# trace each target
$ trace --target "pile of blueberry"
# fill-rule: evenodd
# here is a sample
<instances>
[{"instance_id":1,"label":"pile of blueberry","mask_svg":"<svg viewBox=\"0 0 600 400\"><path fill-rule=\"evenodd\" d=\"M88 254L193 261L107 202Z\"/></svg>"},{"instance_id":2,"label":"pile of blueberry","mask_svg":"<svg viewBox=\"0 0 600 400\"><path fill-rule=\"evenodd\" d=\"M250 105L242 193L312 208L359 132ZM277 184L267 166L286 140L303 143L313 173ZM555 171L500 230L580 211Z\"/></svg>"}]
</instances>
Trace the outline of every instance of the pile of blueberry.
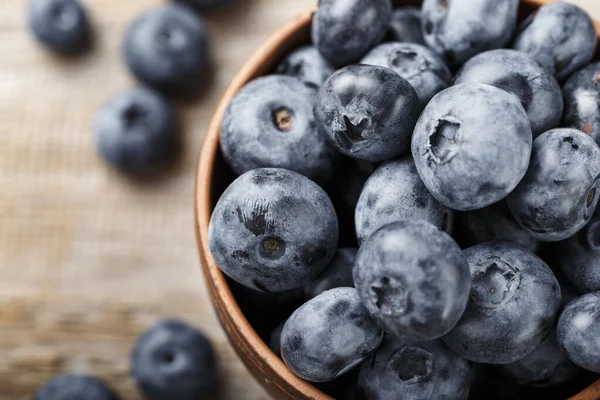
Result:
<instances>
[{"instance_id":1,"label":"pile of blueberry","mask_svg":"<svg viewBox=\"0 0 600 400\"><path fill-rule=\"evenodd\" d=\"M529 388L565 387L571 396L600 374L600 217L595 215L600 189L600 64L591 64L598 42L593 20L579 7L559 1L542 7L518 26L519 0L425 0L421 9L406 7L393 9L390 0L320 0L312 25L312 45L296 49L281 62L274 74L253 80L238 93L226 111L221 129L221 147L224 159L238 177L223 193L214 208L209 229L209 244L214 259L229 279L241 306L257 330L294 373L340 399L445 399L490 398L536 398ZM559 388L553 393L541 391L548 398L567 397Z\"/></svg>"}]
</instances>

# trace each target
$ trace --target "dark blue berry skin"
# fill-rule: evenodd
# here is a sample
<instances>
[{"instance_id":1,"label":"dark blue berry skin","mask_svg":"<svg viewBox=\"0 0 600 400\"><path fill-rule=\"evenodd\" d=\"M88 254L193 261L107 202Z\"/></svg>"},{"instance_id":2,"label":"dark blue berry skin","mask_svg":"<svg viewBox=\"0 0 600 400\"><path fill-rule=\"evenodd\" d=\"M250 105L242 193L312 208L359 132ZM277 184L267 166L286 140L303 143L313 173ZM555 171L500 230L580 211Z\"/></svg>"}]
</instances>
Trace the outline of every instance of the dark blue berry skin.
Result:
<instances>
[{"instance_id":1,"label":"dark blue berry skin","mask_svg":"<svg viewBox=\"0 0 600 400\"><path fill-rule=\"evenodd\" d=\"M483 208L504 199L517 185L525 174L529 164L532 142L532 134L527 114L516 97L503 90L484 84L461 84L446 89L435 96L422 113L416 125L412 139L412 153L419 175L430 192L441 204L456 210L465 211Z\"/></svg>"},{"instance_id":2,"label":"dark blue berry skin","mask_svg":"<svg viewBox=\"0 0 600 400\"><path fill-rule=\"evenodd\" d=\"M386 335L381 345L374 355L362 364L359 377L359 386L363 389L368 400L379 400L402 399L418 400L441 399L466 400L469 396L472 377L472 372L468 361L458 356L439 340L409 345L391 335Z\"/></svg>"},{"instance_id":3,"label":"dark blue berry skin","mask_svg":"<svg viewBox=\"0 0 600 400\"><path fill-rule=\"evenodd\" d=\"M421 108L424 108L434 95L445 89L451 84L452 78L452 74L442 59L431 50L423 45L411 43L398 43L388 42L380 45L371 50L361 61L362 64L366 64L384 67L391 69L409 82L414 88L418 96L421 103Z\"/></svg>"},{"instance_id":4,"label":"dark blue berry skin","mask_svg":"<svg viewBox=\"0 0 600 400\"><path fill-rule=\"evenodd\" d=\"M451 330L461 317L467 304L471 284L468 264L457 244L448 235L426 221L406 219L388 224L372 234L360 248L355 262L353 274L355 285L363 303L371 315L386 331L399 337L407 344L436 339L444 335Z\"/></svg>"},{"instance_id":5,"label":"dark blue berry skin","mask_svg":"<svg viewBox=\"0 0 600 400\"><path fill-rule=\"evenodd\" d=\"M304 46L294 50L280 63L276 69L277 74L285 75L295 77L305 82L316 86L320 86L335 72L335 68L329 64L327 60L321 55L316 47L312 46Z\"/></svg>"},{"instance_id":6,"label":"dark blue berry skin","mask_svg":"<svg viewBox=\"0 0 600 400\"><path fill-rule=\"evenodd\" d=\"M431 195L420 179L411 157L401 159L384 163L373 173L364 186L355 210L356 231L359 244L364 243L371 234L383 226L399 220L412 218L424 220L445 231L449 229L448 224L452 219L452 212L437 202Z\"/></svg>"},{"instance_id":7,"label":"dark blue berry skin","mask_svg":"<svg viewBox=\"0 0 600 400\"><path fill-rule=\"evenodd\" d=\"M503 242L488 242L466 249L464 253L469 263L472 279L472 287L468 306L462 318L450 333L443 338L444 342L462 357L475 362L490 364L507 364L519 360L535 349L550 333L554 326L561 302L561 292L558 282L549 267L535 255L518 246Z\"/></svg>"},{"instance_id":8,"label":"dark blue berry skin","mask_svg":"<svg viewBox=\"0 0 600 400\"><path fill-rule=\"evenodd\" d=\"M173 399L190 400L205 398L211 398L216 393L218 382L218 374L214 352L211 344L202 332L180 321L174 320L165 320L157 323L142 334L138 339L134 347L131 357L132 375L137 385L149 400L169 400Z\"/></svg>"},{"instance_id":9,"label":"dark blue berry skin","mask_svg":"<svg viewBox=\"0 0 600 400\"><path fill-rule=\"evenodd\" d=\"M272 75L256 79L249 83L236 95L225 112L221 129L221 147L224 157L235 173L240 175L253 169L266 167L290 169L318 182L328 181L334 170L334 163L337 153L318 132L313 111L316 102L317 88L304 83L297 78L280 75Z\"/></svg>"},{"instance_id":10,"label":"dark blue berry skin","mask_svg":"<svg viewBox=\"0 0 600 400\"><path fill-rule=\"evenodd\" d=\"M270 334L269 339L268 345L271 350L281 359L281 334L286 323L287 319L279 324Z\"/></svg>"},{"instance_id":11,"label":"dark blue berry skin","mask_svg":"<svg viewBox=\"0 0 600 400\"><path fill-rule=\"evenodd\" d=\"M202 19L193 12L190 7L180 4L172 4L167 6L156 8L146 12L132 22L126 33L122 50L125 63L135 77L145 84L168 94L186 97L195 95L201 88L210 66L207 31L205 24Z\"/></svg>"},{"instance_id":12,"label":"dark blue berry skin","mask_svg":"<svg viewBox=\"0 0 600 400\"><path fill-rule=\"evenodd\" d=\"M479 210L468 211L460 214L460 220L462 229L468 246L472 246L478 244L491 241L501 241L512 242L534 253L540 248L540 242L532 236L516 222L504 200Z\"/></svg>"},{"instance_id":13,"label":"dark blue berry skin","mask_svg":"<svg viewBox=\"0 0 600 400\"><path fill-rule=\"evenodd\" d=\"M355 288L336 288L324 292L306 303L292 314L284 326L281 336L281 350L284 361L295 374L304 379L313 382L325 382L330 381L344 374L362 362L380 345L384 332L371 318L362 304Z\"/></svg>"},{"instance_id":14,"label":"dark blue berry skin","mask_svg":"<svg viewBox=\"0 0 600 400\"><path fill-rule=\"evenodd\" d=\"M589 135L598 143L600 142L600 63L594 63L573 74L566 82L563 88L563 93L565 104L565 110L563 118L563 126L578 129Z\"/></svg>"},{"instance_id":15,"label":"dark blue berry skin","mask_svg":"<svg viewBox=\"0 0 600 400\"><path fill-rule=\"evenodd\" d=\"M585 369L595 372L600 373L600 343L598 340L598 333L600 330L600 292L594 292L582 296L576 299L567 305L561 314L558 322L557 333L557 339L561 348L568 358L576 364Z\"/></svg>"},{"instance_id":16,"label":"dark blue berry skin","mask_svg":"<svg viewBox=\"0 0 600 400\"><path fill-rule=\"evenodd\" d=\"M32 32L38 41L51 50L61 54L71 54L81 52L89 45L91 37L91 30L89 20L85 9L82 3L78 0L30 0L28 8L28 20L29 28Z\"/></svg>"},{"instance_id":17,"label":"dark blue berry skin","mask_svg":"<svg viewBox=\"0 0 600 400\"><path fill-rule=\"evenodd\" d=\"M342 248L337 250L336 254L328 266L315 278L311 280L305 288L305 293L307 300L314 298L323 292L334 288L343 287L354 287L352 274L353 266L356 256L358 250L354 248Z\"/></svg>"},{"instance_id":18,"label":"dark blue berry skin","mask_svg":"<svg viewBox=\"0 0 600 400\"><path fill-rule=\"evenodd\" d=\"M388 33L391 39L398 42L413 43L425 45L425 41L423 35L421 27L421 9L414 7L407 6L405 7L400 7L393 10Z\"/></svg>"},{"instance_id":19,"label":"dark blue berry skin","mask_svg":"<svg viewBox=\"0 0 600 400\"><path fill-rule=\"evenodd\" d=\"M422 10L422 27L426 44L439 54L444 56L450 67L457 67L479 53L490 50L504 47L509 44L516 27L519 0L424 0Z\"/></svg>"},{"instance_id":20,"label":"dark blue berry skin","mask_svg":"<svg viewBox=\"0 0 600 400\"><path fill-rule=\"evenodd\" d=\"M118 400L117 395L103 382L96 378L82 375L60 375L55 377L45 384L36 394L32 400L71 400L75 399L96 400Z\"/></svg>"},{"instance_id":21,"label":"dark blue berry skin","mask_svg":"<svg viewBox=\"0 0 600 400\"><path fill-rule=\"evenodd\" d=\"M280 292L298 288L307 284L310 278L319 274L332 259L337 248L338 236L338 221L333 205L325 192L317 185L305 177L292 171L281 169L262 168L247 172L235 180L222 195L213 212L209 228L209 245L216 262L223 272L239 283L253 289L268 292Z\"/></svg>"},{"instance_id":22,"label":"dark blue berry skin","mask_svg":"<svg viewBox=\"0 0 600 400\"><path fill-rule=\"evenodd\" d=\"M195 9L200 11L211 10L233 3L233 0L174 0L176 1L187 4Z\"/></svg>"},{"instance_id":23,"label":"dark blue berry skin","mask_svg":"<svg viewBox=\"0 0 600 400\"><path fill-rule=\"evenodd\" d=\"M600 185L598 178L600 171L600 150L592 138L580 131L573 129L558 128L547 132L535 139L529 169L520 184L507 199L508 205L515 219L536 238L543 241L553 242L567 239L582 229L594 214L600 195Z\"/></svg>"},{"instance_id":24,"label":"dark blue berry skin","mask_svg":"<svg viewBox=\"0 0 600 400\"><path fill-rule=\"evenodd\" d=\"M312 41L324 57L335 67L341 67L356 62L383 39L387 31L391 18L392 9L390 0L358 0L350 3L346 0L319 0L317 12L313 15L312 32Z\"/></svg>"},{"instance_id":25,"label":"dark blue berry skin","mask_svg":"<svg viewBox=\"0 0 600 400\"><path fill-rule=\"evenodd\" d=\"M547 72L528 55L514 50L506 49L501 49L482 53L467 61L455 78L455 83L482 83L497 87L517 96L528 115L531 125L533 136L536 137L549 130L558 127L561 121L564 106L561 88L553 75Z\"/></svg>"},{"instance_id":26,"label":"dark blue berry skin","mask_svg":"<svg viewBox=\"0 0 600 400\"><path fill-rule=\"evenodd\" d=\"M164 98L154 91L143 88L134 88L122 92L116 95L104 104L97 113L94 122L94 135L96 144L102 157L115 168L126 173L135 174L148 174L174 159L179 149L179 126L175 110Z\"/></svg>"},{"instance_id":27,"label":"dark blue berry skin","mask_svg":"<svg viewBox=\"0 0 600 400\"><path fill-rule=\"evenodd\" d=\"M561 82L578 69L591 62L596 51L597 39L594 23L588 14L577 6L563 2L557 2L542 6L522 24L512 46L513 49L526 53L533 57L538 63L556 76Z\"/></svg>"},{"instance_id":28,"label":"dark blue berry skin","mask_svg":"<svg viewBox=\"0 0 600 400\"><path fill-rule=\"evenodd\" d=\"M353 65L342 69L333 74L320 89L314 114L321 133L342 153L354 158L375 162L393 158L407 151L410 146L410 138L420 110L416 92L410 84L390 69L365 65Z\"/></svg>"}]
</instances>

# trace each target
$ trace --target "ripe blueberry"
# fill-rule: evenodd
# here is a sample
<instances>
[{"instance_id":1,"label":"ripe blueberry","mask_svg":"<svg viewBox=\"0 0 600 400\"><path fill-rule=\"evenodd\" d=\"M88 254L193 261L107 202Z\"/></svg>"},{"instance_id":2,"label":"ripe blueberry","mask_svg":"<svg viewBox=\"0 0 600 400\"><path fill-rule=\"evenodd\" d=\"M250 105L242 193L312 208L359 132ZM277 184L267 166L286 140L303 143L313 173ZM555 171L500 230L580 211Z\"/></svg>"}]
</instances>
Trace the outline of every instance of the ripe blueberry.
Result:
<instances>
[{"instance_id":1,"label":"ripe blueberry","mask_svg":"<svg viewBox=\"0 0 600 400\"><path fill-rule=\"evenodd\" d=\"M328 266L315 278L311 280L305 288L305 296L309 300L317 296L327 290L340 287L354 287L352 274L353 266L357 253L357 249L351 248L342 248L337 250L336 254Z\"/></svg>"},{"instance_id":2,"label":"ripe blueberry","mask_svg":"<svg viewBox=\"0 0 600 400\"><path fill-rule=\"evenodd\" d=\"M55 377L45 384L36 394L32 400L71 400L76 399L95 400L118 400L117 395L103 382L93 377L81 375L60 375Z\"/></svg>"},{"instance_id":3,"label":"ripe blueberry","mask_svg":"<svg viewBox=\"0 0 600 400\"><path fill-rule=\"evenodd\" d=\"M292 51L279 65L276 69L276 73L298 78L304 82L312 84L316 86L320 86L333 74L335 70L314 46L304 46Z\"/></svg>"},{"instance_id":4,"label":"ripe blueberry","mask_svg":"<svg viewBox=\"0 0 600 400\"><path fill-rule=\"evenodd\" d=\"M425 45L425 43L421 27L421 10L416 7L406 6L404 7L400 7L393 10L389 30L389 35L391 39L397 42L413 43Z\"/></svg>"},{"instance_id":5,"label":"ripe blueberry","mask_svg":"<svg viewBox=\"0 0 600 400\"><path fill-rule=\"evenodd\" d=\"M589 135L598 143L600 143L600 107L597 105L600 104L600 63L594 63L573 74L566 82L563 88L563 92L565 103L565 111L563 121L563 126L578 129Z\"/></svg>"}]
</instances>

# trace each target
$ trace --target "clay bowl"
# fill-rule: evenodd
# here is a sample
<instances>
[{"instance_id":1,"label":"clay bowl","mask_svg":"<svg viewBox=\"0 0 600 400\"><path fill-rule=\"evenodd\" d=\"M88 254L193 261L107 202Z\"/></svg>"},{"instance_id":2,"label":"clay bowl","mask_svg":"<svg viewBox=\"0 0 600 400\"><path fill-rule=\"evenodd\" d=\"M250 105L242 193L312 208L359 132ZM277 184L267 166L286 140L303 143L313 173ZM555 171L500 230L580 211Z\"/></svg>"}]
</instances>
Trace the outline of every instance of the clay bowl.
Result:
<instances>
[{"instance_id":1,"label":"clay bowl","mask_svg":"<svg viewBox=\"0 0 600 400\"><path fill-rule=\"evenodd\" d=\"M203 270L210 295L218 316L233 346L249 370L271 395L278 399L312 399L327 400L332 398L305 381L295 376L268 347L259 335L261 321L252 320L255 326L250 324L248 318L242 311L244 302L238 303L233 293L235 285L220 271L210 253L208 243L208 229L211 212L221 194L234 177L222 159L218 143L221 123L225 109L236 93L248 82L257 77L270 73L278 63L290 50L309 42L312 8L278 30L258 49L237 74L223 96L214 114L204 141L197 174L195 204L197 240ZM596 400L600 398L600 380L570 399L583 400ZM571 387L565 389L565 394L555 398L565 398L572 395L594 380L588 376L584 379L576 378ZM553 2L550 0L523 0L521 7L521 16L524 17L543 4ZM398 0L396 5L421 5L417 0ZM265 307L260 312L271 313L270 307Z\"/></svg>"}]
</instances>

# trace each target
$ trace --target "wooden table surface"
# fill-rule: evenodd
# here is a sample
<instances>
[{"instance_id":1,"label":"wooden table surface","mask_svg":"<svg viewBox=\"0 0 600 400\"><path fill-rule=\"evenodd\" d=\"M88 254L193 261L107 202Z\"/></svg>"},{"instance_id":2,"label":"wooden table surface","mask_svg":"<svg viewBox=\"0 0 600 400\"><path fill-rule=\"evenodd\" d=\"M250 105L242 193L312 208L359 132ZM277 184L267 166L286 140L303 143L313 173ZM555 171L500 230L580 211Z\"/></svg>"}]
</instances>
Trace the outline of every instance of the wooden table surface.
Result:
<instances>
[{"instance_id":1,"label":"wooden table surface","mask_svg":"<svg viewBox=\"0 0 600 400\"><path fill-rule=\"evenodd\" d=\"M40 384L58 372L90 373L107 379L125 399L141 399L128 376L128 355L137 335L160 317L179 316L205 329L217 349L225 383L224 399L267 399L267 395L252 379L231 348L216 319L201 276L195 243L192 198L197 155L212 111L224 89L245 59L274 29L307 7L312 0L240 0L235 7L208 15L217 74L201 98L192 104L178 104L185 127L185 150L181 162L167 177L151 185L141 185L127 180L107 169L95 153L90 127L95 111L109 96L134 84L121 62L119 48L127 24L143 10L162 3L158 0L87 0L97 33L97 42L93 52L71 61L57 60L33 43L24 27L25 0L4 1L0 25L0 400L28 399ZM600 18L600 4L595 0L575 0Z\"/></svg>"}]
</instances>

